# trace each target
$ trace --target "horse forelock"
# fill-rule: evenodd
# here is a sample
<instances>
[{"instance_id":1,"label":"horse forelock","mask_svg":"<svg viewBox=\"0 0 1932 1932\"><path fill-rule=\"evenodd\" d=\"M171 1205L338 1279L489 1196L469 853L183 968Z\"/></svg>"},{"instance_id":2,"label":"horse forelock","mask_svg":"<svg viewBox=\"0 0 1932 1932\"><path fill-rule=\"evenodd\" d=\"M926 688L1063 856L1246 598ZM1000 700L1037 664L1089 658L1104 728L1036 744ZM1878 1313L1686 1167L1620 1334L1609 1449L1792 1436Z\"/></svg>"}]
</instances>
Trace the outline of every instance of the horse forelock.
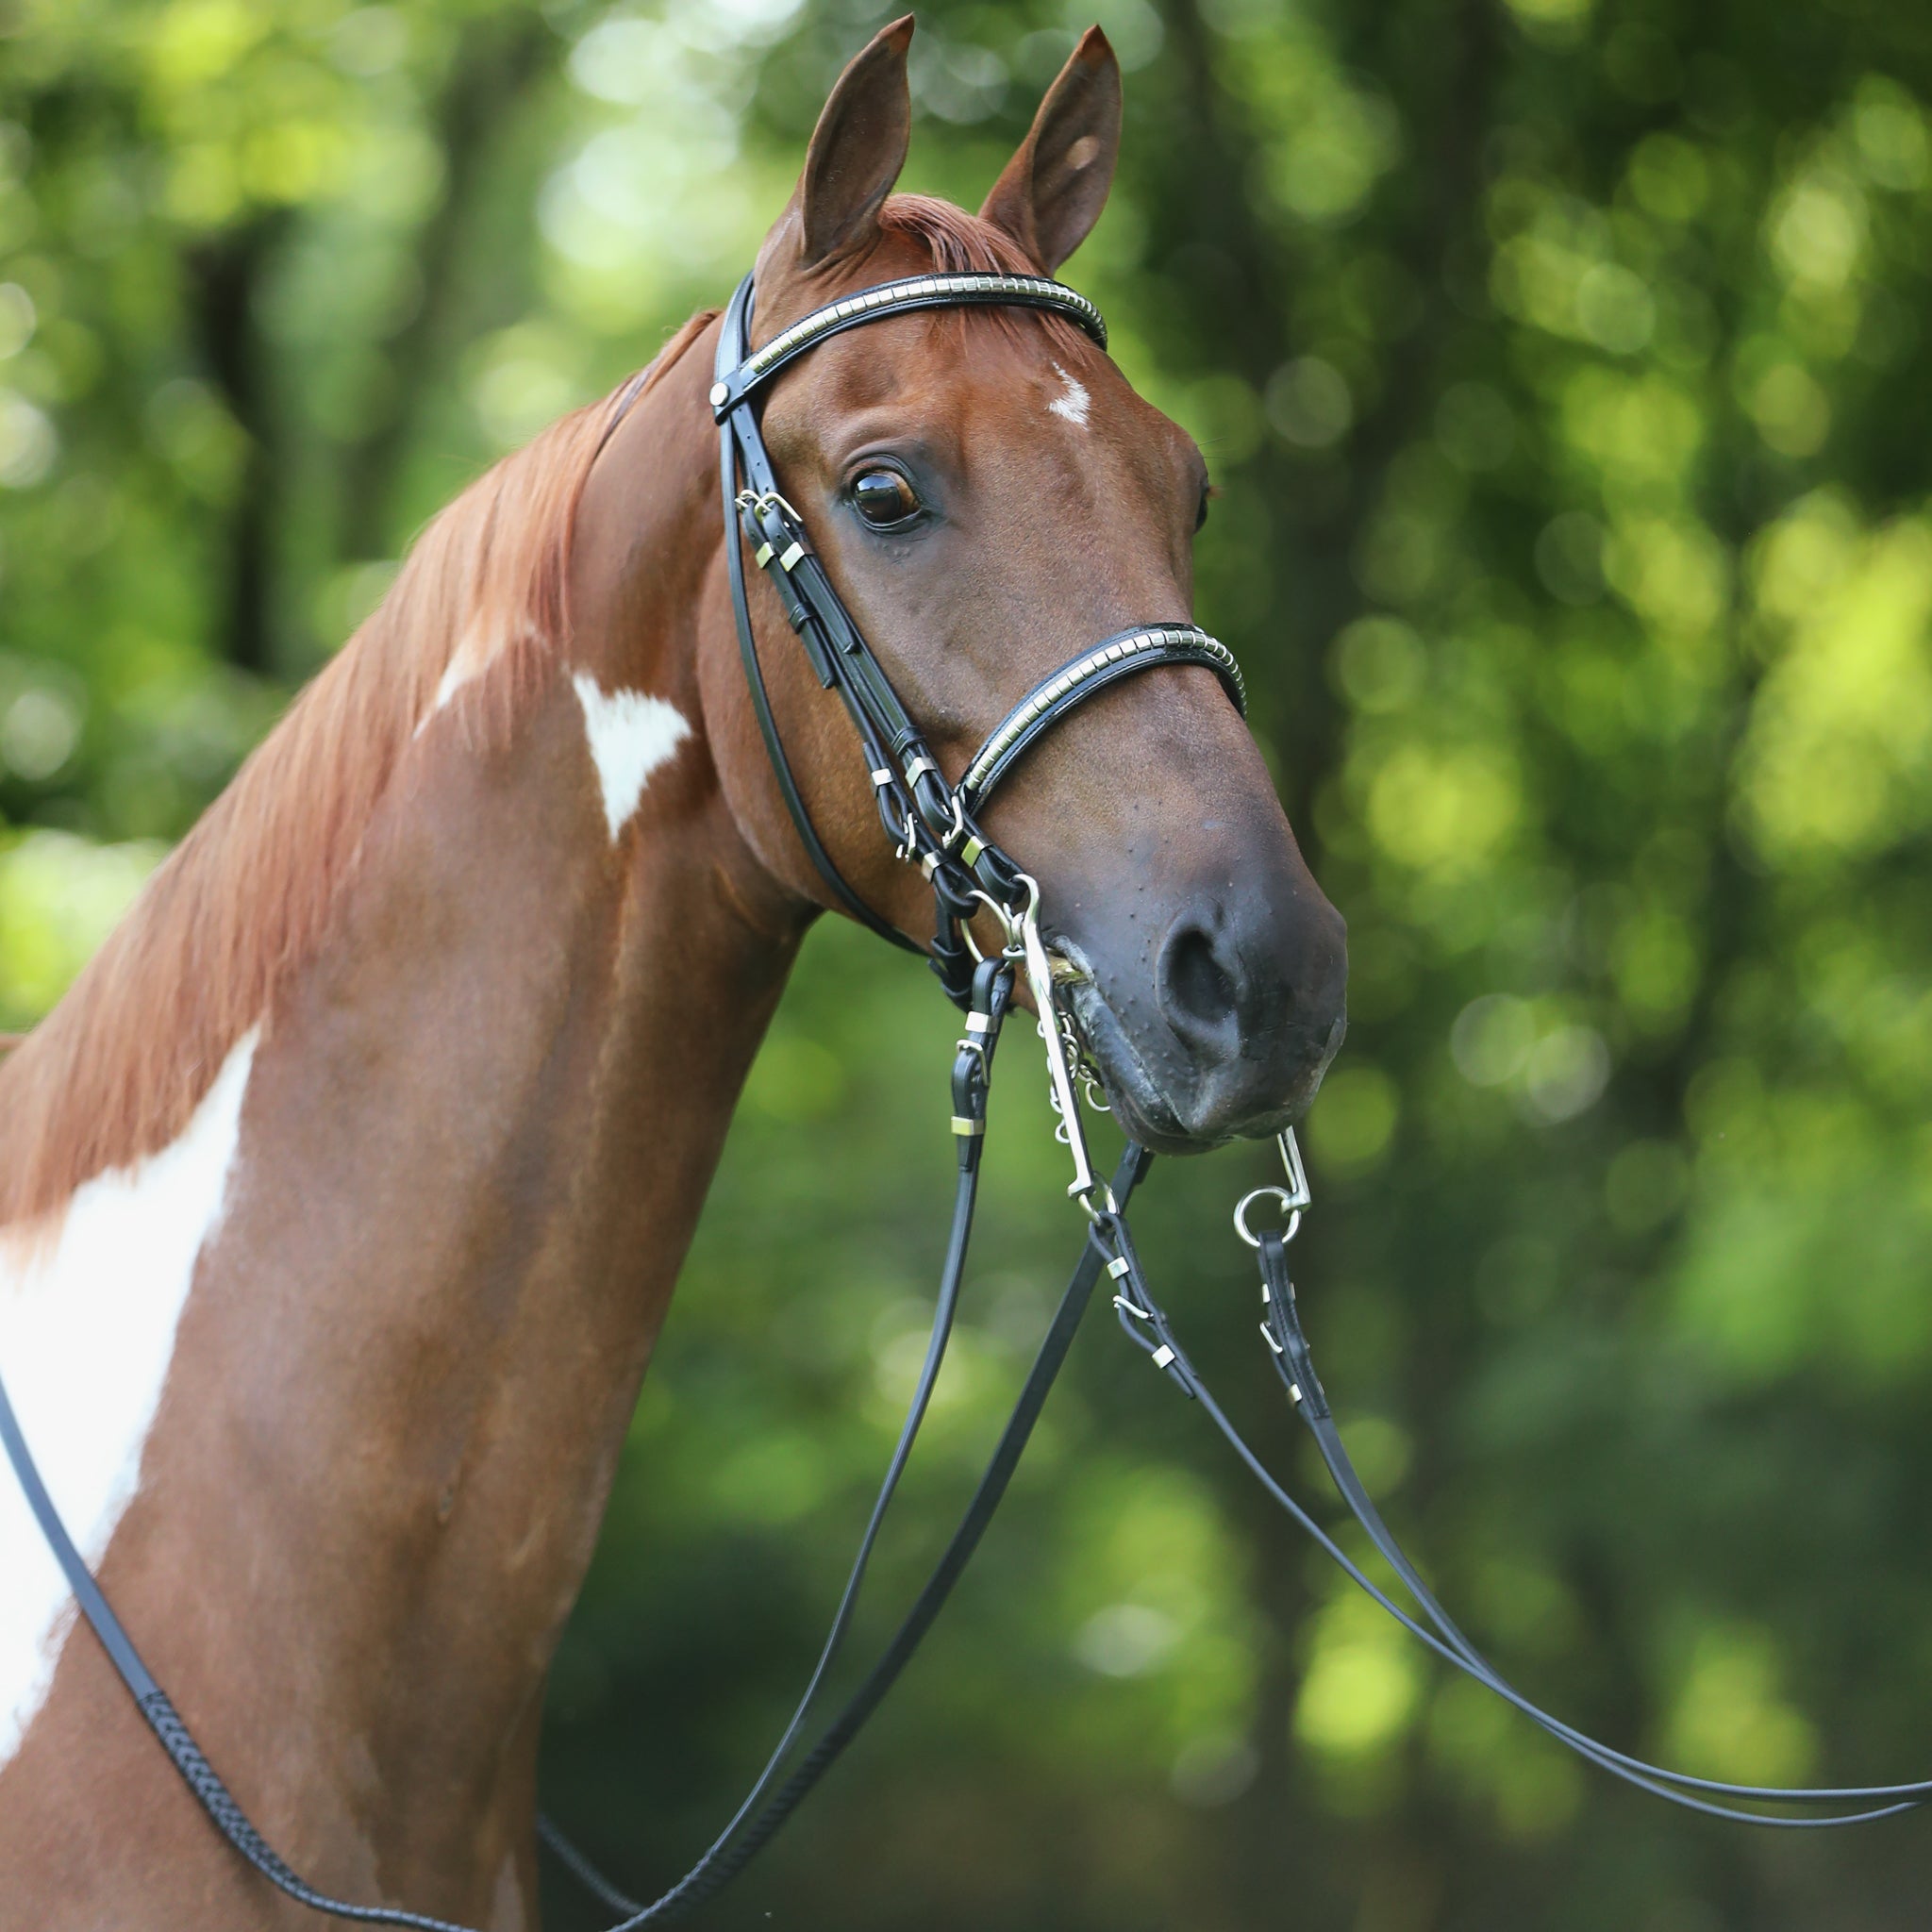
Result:
<instances>
[{"instance_id":1,"label":"horse forelock","mask_svg":"<svg viewBox=\"0 0 1932 1932\"><path fill-rule=\"evenodd\" d=\"M52 1013L0 1066L0 1228L55 1216L85 1181L159 1153L183 1132L236 1042L268 1017L278 985L316 953L371 823L422 726L458 686L481 679L472 714L484 731L505 730L569 637L568 574L577 504L611 422L671 367L710 319L708 312L684 325L642 375L558 423L489 471L425 526L380 605L311 684L166 861Z\"/></svg>"}]
</instances>

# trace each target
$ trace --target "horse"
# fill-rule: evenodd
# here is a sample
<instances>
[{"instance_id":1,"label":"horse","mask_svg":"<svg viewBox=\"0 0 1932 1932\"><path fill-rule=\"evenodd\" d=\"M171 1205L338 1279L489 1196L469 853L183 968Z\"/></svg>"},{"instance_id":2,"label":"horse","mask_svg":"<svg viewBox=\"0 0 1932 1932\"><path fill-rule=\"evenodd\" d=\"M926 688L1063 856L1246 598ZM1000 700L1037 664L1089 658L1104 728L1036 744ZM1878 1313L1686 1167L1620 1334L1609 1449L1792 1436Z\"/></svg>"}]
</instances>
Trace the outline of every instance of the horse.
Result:
<instances>
[{"instance_id":1,"label":"horse","mask_svg":"<svg viewBox=\"0 0 1932 1932\"><path fill-rule=\"evenodd\" d=\"M0 1370L65 1522L187 1721L278 1852L326 1890L510 1932L538 1923L535 1765L547 1668L588 1567L626 1427L741 1087L807 930L835 902L782 802L737 656L708 387L716 312L687 322L640 377L549 428L452 502L418 540L390 592L171 856L65 997L0 1066ZM1203 457L1081 331L1051 313L957 309L894 316L824 343L772 385L761 424L789 502L952 779L1015 692L1121 625L1189 620L1191 540L1208 502ZM1149 1148L1184 1153L1276 1130L1307 1108L1344 1027L1345 929L1305 865L1257 746L1214 675L1170 665L1111 686L1029 754L988 811L998 842L1039 880L1041 931L1070 976L1084 1043L1127 1131ZM0 1928L19 1932L133 1924L159 1932L313 1924L220 1842L125 1697L14 1488L0 1479ZM756 341L848 291L937 271L1052 275L1098 220L1120 149L1121 75L1097 28L1078 44L979 212L893 192L910 137L907 18L880 31L831 89L792 194L758 252ZM839 872L881 922L912 936L931 903L882 837L851 726L754 573L751 612L769 692L809 816Z\"/></svg>"}]
</instances>

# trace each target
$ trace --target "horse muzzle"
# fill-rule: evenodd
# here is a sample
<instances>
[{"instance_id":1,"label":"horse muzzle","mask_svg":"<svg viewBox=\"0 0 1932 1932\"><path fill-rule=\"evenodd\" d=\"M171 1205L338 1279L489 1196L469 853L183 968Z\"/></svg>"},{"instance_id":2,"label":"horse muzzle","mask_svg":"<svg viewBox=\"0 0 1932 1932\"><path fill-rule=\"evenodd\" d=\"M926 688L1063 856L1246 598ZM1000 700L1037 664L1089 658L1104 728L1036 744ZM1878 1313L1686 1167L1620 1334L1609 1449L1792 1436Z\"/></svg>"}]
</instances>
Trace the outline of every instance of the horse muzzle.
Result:
<instances>
[{"instance_id":1,"label":"horse muzzle","mask_svg":"<svg viewBox=\"0 0 1932 1932\"><path fill-rule=\"evenodd\" d=\"M1304 874L1254 891L1217 890L1191 894L1154 929L1139 913L1129 913L1115 935L1058 936L1054 942L1082 974L1070 989L1073 1013L1124 1128L1138 1141L1162 1154L1203 1151L1238 1137L1270 1137L1306 1113L1345 1033L1346 940L1344 920Z\"/></svg>"}]
</instances>

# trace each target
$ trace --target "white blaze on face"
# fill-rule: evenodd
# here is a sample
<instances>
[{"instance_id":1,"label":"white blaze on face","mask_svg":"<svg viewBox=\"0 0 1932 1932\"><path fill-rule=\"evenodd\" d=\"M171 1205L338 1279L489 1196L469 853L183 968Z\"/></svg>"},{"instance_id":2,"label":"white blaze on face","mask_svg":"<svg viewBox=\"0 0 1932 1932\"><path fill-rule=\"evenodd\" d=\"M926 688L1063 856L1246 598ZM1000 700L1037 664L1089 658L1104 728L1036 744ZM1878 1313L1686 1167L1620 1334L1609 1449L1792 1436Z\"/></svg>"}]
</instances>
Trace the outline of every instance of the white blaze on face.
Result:
<instances>
[{"instance_id":1,"label":"white blaze on face","mask_svg":"<svg viewBox=\"0 0 1932 1932\"><path fill-rule=\"evenodd\" d=\"M590 675L578 672L572 681L584 711L589 746L597 773L609 833L613 842L635 813L651 774L671 757L691 733L690 724L675 708L660 698L627 691L606 694Z\"/></svg>"},{"instance_id":2,"label":"white blaze on face","mask_svg":"<svg viewBox=\"0 0 1932 1932\"><path fill-rule=\"evenodd\" d=\"M58 1232L36 1243L0 1232L0 1374L44 1484L79 1552L96 1568L139 1485L143 1450L158 1406L198 1257L222 1223L258 1030L238 1043L180 1139L145 1161L89 1180L71 1196ZM4 1456L0 1456L0 1768L9 1761L48 1693L61 1648L75 1615L72 1595Z\"/></svg>"},{"instance_id":3,"label":"white blaze on face","mask_svg":"<svg viewBox=\"0 0 1932 1932\"><path fill-rule=\"evenodd\" d=\"M1052 367L1063 385L1063 393L1050 400L1047 407L1051 412L1080 427L1088 426L1091 398L1087 389L1056 361Z\"/></svg>"}]
</instances>

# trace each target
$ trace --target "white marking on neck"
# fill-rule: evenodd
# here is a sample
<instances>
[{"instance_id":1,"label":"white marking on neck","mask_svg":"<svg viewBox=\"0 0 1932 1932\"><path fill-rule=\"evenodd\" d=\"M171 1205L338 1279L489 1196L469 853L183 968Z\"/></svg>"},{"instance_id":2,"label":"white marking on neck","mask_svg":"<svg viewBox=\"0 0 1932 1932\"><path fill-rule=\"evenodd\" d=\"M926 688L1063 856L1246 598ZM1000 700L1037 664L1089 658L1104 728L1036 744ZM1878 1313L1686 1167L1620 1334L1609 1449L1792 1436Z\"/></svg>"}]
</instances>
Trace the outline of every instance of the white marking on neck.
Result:
<instances>
[{"instance_id":1,"label":"white marking on neck","mask_svg":"<svg viewBox=\"0 0 1932 1932\"><path fill-rule=\"evenodd\" d=\"M1078 426L1088 426L1091 399L1088 389L1056 361L1053 367L1064 386L1064 392L1048 403L1049 411Z\"/></svg>"},{"instance_id":2,"label":"white marking on neck","mask_svg":"<svg viewBox=\"0 0 1932 1932\"><path fill-rule=\"evenodd\" d=\"M462 633L439 682L430 708L419 721L413 736L420 739L433 722L464 688L484 675L509 647L518 636L526 641L534 634L527 625L516 634L501 631L482 632L474 623Z\"/></svg>"},{"instance_id":3,"label":"white marking on neck","mask_svg":"<svg viewBox=\"0 0 1932 1932\"><path fill-rule=\"evenodd\" d=\"M589 745L599 778L607 821L613 842L637 810L650 776L691 733L684 715L665 700L627 690L607 694L588 674L576 673L572 680L585 715Z\"/></svg>"},{"instance_id":4,"label":"white marking on neck","mask_svg":"<svg viewBox=\"0 0 1932 1932\"><path fill-rule=\"evenodd\" d=\"M36 1242L32 1229L0 1230L0 1373L46 1488L81 1554L96 1569L139 1484L143 1452L160 1400L198 1258L221 1225L238 1150L242 1112L259 1029L239 1041L184 1132L170 1147L134 1165L97 1175L73 1193L54 1233ZM75 1610L69 1590L8 1464L0 1457L0 1766L10 1761L47 1694Z\"/></svg>"},{"instance_id":5,"label":"white marking on neck","mask_svg":"<svg viewBox=\"0 0 1932 1932\"><path fill-rule=\"evenodd\" d=\"M439 683L430 710L418 727L419 733L434 716L444 709L461 689L478 674L476 667L458 657L447 666Z\"/></svg>"}]
</instances>

